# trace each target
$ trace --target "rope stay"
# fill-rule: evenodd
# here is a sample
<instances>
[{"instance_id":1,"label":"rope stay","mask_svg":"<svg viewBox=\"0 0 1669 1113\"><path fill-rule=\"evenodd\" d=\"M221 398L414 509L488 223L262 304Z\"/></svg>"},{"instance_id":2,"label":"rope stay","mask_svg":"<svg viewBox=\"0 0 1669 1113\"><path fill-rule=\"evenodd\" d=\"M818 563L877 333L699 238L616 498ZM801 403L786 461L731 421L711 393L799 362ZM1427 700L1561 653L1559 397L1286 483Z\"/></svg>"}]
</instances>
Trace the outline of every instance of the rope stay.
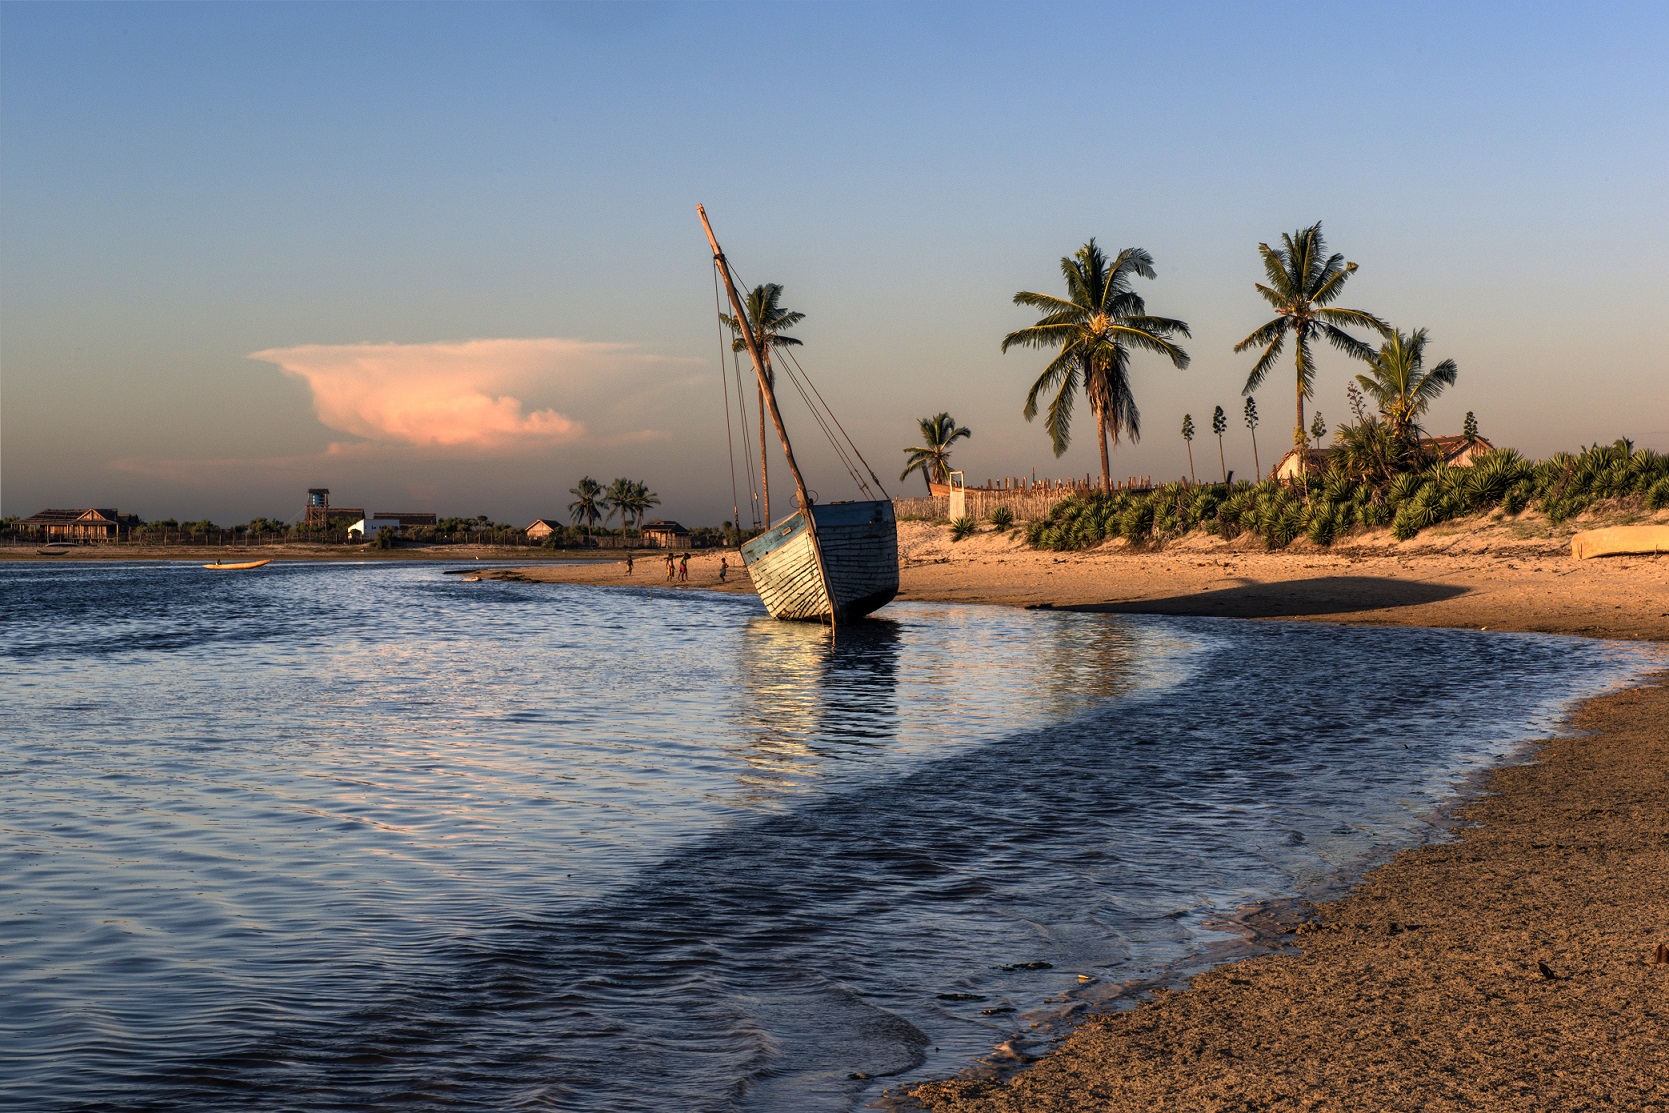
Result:
<instances>
[{"instance_id":1,"label":"rope stay","mask_svg":"<svg viewBox=\"0 0 1669 1113\"><path fill-rule=\"evenodd\" d=\"M723 366L726 345L725 328L722 322L722 296L719 290L719 275L715 264L713 277L719 348L719 367L726 419L728 452L733 501L733 525L739 532L742 528L739 512L739 496L734 459L734 435L731 422L730 385ZM759 497L751 466L751 444L747 436L747 415L738 361L732 349L731 355L732 369L736 382L738 416L744 444L744 472L750 494L750 515L752 524L756 529L760 523Z\"/></svg>"},{"instance_id":2,"label":"rope stay","mask_svg":"<svg viewBox=\"0 0 1669 1113\"><path fill-rule=\"evenodd\" d=\"M795 388L842 465L861 492L871 500L890 497L883 484L838 419L807 372L788 348L779 348L772 353L782 360L775 365ZM744 416L740 423L744 443L744 458L751 492L753 477L747 439L747 414L738 365L737 370L738 406ZM732 264L731 272L745 289L750 289ZM717 305L717 266L715 262L715 300ZM751 324L744 319L741 323L745 328ZM721 322L721 344L724 327Z\"/></svg>"}]
</instances>

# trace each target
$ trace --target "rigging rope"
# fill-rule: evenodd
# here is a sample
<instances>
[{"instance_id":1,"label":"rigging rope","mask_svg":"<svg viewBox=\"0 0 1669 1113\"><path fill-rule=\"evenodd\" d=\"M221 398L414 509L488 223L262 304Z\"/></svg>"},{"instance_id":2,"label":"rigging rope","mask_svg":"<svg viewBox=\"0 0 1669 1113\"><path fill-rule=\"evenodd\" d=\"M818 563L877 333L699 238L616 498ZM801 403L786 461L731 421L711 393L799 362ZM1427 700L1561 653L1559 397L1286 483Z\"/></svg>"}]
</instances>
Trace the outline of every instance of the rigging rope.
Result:
<instances>
[{"instance_id":1,"label":"rigging rope","mask_svg":"<svg viewBox=\"0 0 1669 1113\"><path fill-rule=\"evenodd\" d=\"M724 389L727 430L727 450L729 454L733 495L734 527L740 532L739 502L734 463L734 435L732 430L729 397L729 382L724 379L723 360L726 343L722 296L719 291L719 275L716 261L713 269L716 316L716 327L718 331L721 381ZM735 378L738 419L744 450L744 473L750 493L750 520L753 528L761 526L760 497L751 466L751 442L748 436L748 416L739 366L735 352L732 347L732 371Z\"/></svg>"},{"instance_id":2,"label":"rigging rope","mask_svg":"<svg viewBox=\"0 0 1669 1113\"><path fill-rule=\"evenodd\" d=\"M875 499L877 488L883 497L890 498L885 488L843 427L809 375L786 347L775 350L786 362L778 364L801 397L851 479L868 498ZM732 265L731 272L734 279L744 289L751 289ZM873 490L858 469L859 463L874 483ZM751 485L751 457L748 457L748 472ZM746 425L743 421L743 437L746 444ZM741 390L738 365L738 395ZM717 281L717 264L715 260L715 285Z\"/></svg>"}]
</instances>

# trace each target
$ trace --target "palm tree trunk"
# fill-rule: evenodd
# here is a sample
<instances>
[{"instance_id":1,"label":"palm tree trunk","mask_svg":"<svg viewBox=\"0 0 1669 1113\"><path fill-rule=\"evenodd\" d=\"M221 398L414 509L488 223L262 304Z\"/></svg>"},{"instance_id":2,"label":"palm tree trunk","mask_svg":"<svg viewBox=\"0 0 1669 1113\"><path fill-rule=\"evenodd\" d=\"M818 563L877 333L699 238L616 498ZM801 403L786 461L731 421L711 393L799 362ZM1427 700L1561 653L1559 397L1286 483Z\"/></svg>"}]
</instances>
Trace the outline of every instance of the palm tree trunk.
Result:
<instances>
[{"instance_id":1,"label":"palm tree trunk","mask_svg":"<svg viewBox=\"0 0 1669 1113\"><path fill-rule=\"evenodd\" d=\"M1296 417L1297 423L1294 436L1294 447L1297 453L1297 474L1301 477L1306 476L1309 470L1308 437L1305 422L1303 381L1300 377L1296 389Z\"/></svg>"},{"instance_id":2,"label":"palm tree trunk","mask_svg":"<svg viewBox=\"0 0 1669 1113\"><path fill-rule=\"evenodd\" d=\"M1103 491L1110 491L1110 477L1109 454L1106 430L1106 423L1102 414L1098 411L1095 415L1097 426L1102 484Z\"/></svg>"},{"instance_id":3,"label":"palm tree trunk","mask_svg":"<svg viewBox=\"0 0 1669 1113\"><path fill-rule=\"evenodd\" d=\"M765 433L765 404L763 387L758 387L758 410L759 424L758 433L761 458L761 469L760 473L762 497L763 528L769 530L771 526L767 464L767 457Z\"/></svg>"}]
</instances>

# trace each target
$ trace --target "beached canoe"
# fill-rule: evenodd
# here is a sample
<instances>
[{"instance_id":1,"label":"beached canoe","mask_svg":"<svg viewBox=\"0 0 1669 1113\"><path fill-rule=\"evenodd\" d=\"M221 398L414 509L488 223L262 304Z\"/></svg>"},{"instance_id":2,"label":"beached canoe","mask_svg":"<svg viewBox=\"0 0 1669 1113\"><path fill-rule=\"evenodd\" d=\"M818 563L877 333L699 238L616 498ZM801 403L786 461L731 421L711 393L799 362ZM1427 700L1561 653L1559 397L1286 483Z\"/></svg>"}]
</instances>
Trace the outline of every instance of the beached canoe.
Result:
<instances>
[{"instance_id":1,"label":"beached canoe","mask_svg":"<svg viewBox=\"0 0 1669 1113\"><path fill-rule=\"evenodd\" d=\"M838 624L854 621L889 603L896 595L900 584L895 517L890 500L813 504L814 539L799 511L778 525L741 546L742 559L767 610L776 618L791 620L821 620L831 617Z\"/></svg>"},{"instance_id":2,"label":"beached canoe","mask_svg":"<svg viewBox=\"0 0 1669 1113\"><path fill-rule=\"evenodd\" d=\"M259 568L272 562L269 558L261 560L233 563L216 562L202 565L203 568L211 570L245 570Z\"/></svg>"},{"instance_id":3,"label":"beached canoe","mask_svg":"<svg viewBox=\"0 0 1669 1113\"><path fill-rule=\"evenodd\" d=\"M59 556L66 555L72 551L73 547L66 545L47 545L36 550L37 554L47 556Z\"/></svg>"},{"instance_id":4,"label":"beached canoe","mask_svg":"<svg viewBox=\"0 0 1669 1113\"><path fill-rule=\"evenodd\" d=\"M1643 525L1615 527L1578 532L1572 537L1571 548L1573 557L1580 559L1617 555L1646 555L1669 552L1669 525Z\"/></svg>"}]
</instances>

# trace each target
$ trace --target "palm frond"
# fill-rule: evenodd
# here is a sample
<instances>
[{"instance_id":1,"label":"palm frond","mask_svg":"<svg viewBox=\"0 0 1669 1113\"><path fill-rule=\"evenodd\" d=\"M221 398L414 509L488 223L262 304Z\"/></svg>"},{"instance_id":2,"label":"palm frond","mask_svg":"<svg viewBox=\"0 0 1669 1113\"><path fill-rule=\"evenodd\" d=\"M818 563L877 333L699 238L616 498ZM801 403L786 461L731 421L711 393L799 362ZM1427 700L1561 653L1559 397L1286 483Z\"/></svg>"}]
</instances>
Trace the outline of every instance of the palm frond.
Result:
<instances>
[{"instance_id":1,"label":"palm frond","mask_svg":"<svg viewBox=\"0 0 1669 1113\"><path fill-rule=\"evenodd\" d=\"M1053 347L1057 345L1069 344L1079 339L1082 332L1080 326L1069 324L1052 324L1044 323L1017 330L1005 336L1001 344L1001 351L1006 352L1013 346L1030 347Z\"/></svg>"},{"instance_id":2,"label":"palm frond","mask_svg":"<svg viewBox=\"0 0 1669 1113\"><path fill-rule=\"evenodd\" d=\"M1334 325L1371 328L1383 336L1389 337L1392 331L1390 325L1372 313L1360 310L1336 308L1321 308L1316 310L1316 318Z\"/></svg>"},{"instance_id":3,"label":"palm frond","mask_svg":"<svg viewBox=\"0 0 1669 1113\"><path fill-rule=\"evenodd\" d=\"M1286 337L1284 332L1275 337L1256 362L1248 375L1242 394L1249 396L1259 387L1283 351ZM1251 338L1234 348L1238 352L1250 345Z\"/></svg>"},{"instance_id":4,"label":"palm frond","mask_svg":"<svg viewBox=\"0 0 1669 1113\"><path fill-rule=\"evenodd\" d=\"M1050 389L1076 390L1078 383L1078 370L1080 363L1077 353L1069 349L1063 351L1045 367L1028 392L1023 410L1023 416L1029 421L1035 418L1038 406L1038 398Z\"/></svg>"},{"instance_id":5,"label":"palm frond","mask_svg":"<svg viewBox=\"0 0 1669 1113\"><path fill-rule=\"evenodd\" d=\"M1289 318L1283 316L1275 318L1261 326L1233 347L1234 352L1239 353L1255 346L1266 346L1276 342L1289 330L1291 323Z\"/></svg>"},{"instance_id":6,"label":"palm frond","mask_svg":"<svg viewBox=\"0 0 1669 1113\"><path fill-rule=\"evenodd\" d=\"M1321 327L1323 333L1333 346L1355 358L1371 362L1375 355L1374 349L1369 345L1359 340L1333 325L1324 323Z\"/></svg>"}]
</instances>

